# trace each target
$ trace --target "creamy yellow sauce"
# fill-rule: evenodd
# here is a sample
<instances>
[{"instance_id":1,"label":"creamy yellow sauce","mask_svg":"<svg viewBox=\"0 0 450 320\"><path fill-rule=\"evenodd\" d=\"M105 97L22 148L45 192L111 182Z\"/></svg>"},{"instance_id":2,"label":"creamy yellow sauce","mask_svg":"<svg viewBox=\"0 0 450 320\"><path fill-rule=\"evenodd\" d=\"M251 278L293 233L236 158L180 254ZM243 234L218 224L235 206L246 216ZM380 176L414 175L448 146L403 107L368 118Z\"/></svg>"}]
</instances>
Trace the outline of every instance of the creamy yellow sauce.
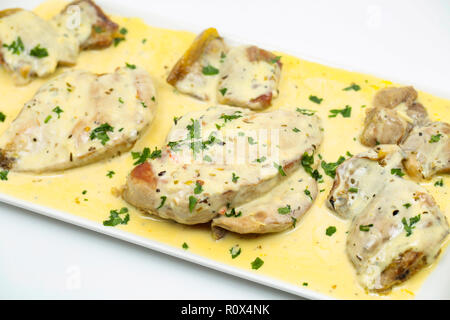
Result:
<instances>
[{"instance_id":1,"label":"creamy yellow sauce","mask_svg":"<svg viewBox=\"0 0 450 320\"><path fill-rule=\"evenodd\" d=\"M304 282L309 284L306 288L338 298L371 299L412 299L433 267L426 268L387 295L368 294L357 282L354 269L345 252L345 244L350 223L337 217L325 207L325 201L333 180L324 174L324 183L319 184L319 189L323 189L312 207L295 229L276 234L257 236L242 236L230 234L218 241L212 239L209 226L187 226L143 215L112 194L111 189L122 187L134 161L129 152L119 157L57 174L35 175L10 172L7 181L0 181L0 192L25 200L61 210L100 223L108 219L110 209L130 208L130 220L128 224L115 227L137 235L181 248L185 241L189 246L189 251L214 260L255 273L269 276L302 287ZM270 109L285 108L293 111L297 107L317 110L317 115L322 118L325 131L324 140L319 150L325 161L334 162L348 150L353 154L366 150L359 142L357 138L362 129L365 112L364 105L370 107L373 96L379 89L396 84L370 76L328 67L279 53L283 65L278 96ZM210 104L176 92L165 80L171 68L190 45L195 37L194 33L156 28L146 25L141 19L112 16L113 21L128 29L125 41L104 50L85 51L81 53L74 68L101 73L110 72L128 62L145 68L153 77L158 95L158 109L153 123L132 150L140 151L145 147L161 147L173 123L173 117L182 115L189 111L207 109ZM23 87L16 87L10 75L5 70L0 70L0 110L8 117L0 126L0 134L5 131L25 103L47 79L38 79ZM450 122L450 101L420 91L418 101L427 107L431 119ZM422 184L433 196L446 216L450 219L448 189L450 177L443 175L444 187L435 187L434 183L440 176ZM62 9L66 3L59 0L51 0L38 7L34 12L48 20ZM330 109L343 109L347 104L352 107L351 118L344 118L340 115L329 119ZM250 264L257 256L264 260L264 264L259 270L252 270ZM232 260L229 250L238 243L243 252L236 258ZM362 86L360 91L342 91L352 83ZM337 232L330 237L324 234L328 226L336 226ZM309 100L311 94L324 99L320 105ZM111 179L105 175L111 170L116 173ZM67 69L59 69L58 74Z\"/></svg>"}]
</instances>

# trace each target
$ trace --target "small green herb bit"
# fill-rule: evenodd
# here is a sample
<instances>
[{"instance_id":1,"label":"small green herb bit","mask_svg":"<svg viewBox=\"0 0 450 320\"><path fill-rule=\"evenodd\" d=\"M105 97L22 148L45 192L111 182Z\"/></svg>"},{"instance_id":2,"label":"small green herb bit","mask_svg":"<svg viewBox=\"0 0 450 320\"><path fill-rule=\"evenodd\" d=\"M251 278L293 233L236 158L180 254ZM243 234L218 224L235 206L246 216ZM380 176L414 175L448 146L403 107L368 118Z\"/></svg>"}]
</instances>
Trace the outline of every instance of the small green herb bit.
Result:
<instances>
[{"instance_id":1,"label":"small green herb bit","mask_svg":"<svg viewBox=\"0 0 450 320\"><path fill-rule=\"evenodd\" d=\"M410 203L406 203L402 205L407 209L412 206L411 205Z\"/></svg>"},{"instance_id":2,"label":"small green herb bit","mask_svg":"<svg viewBox=\"0 0 450 320\"><path fill-rule=\"evenodd\" d=\"M223 97L226 93L227 91L227 88L223 88L219 90Z\"/></svg>"},{"instance_id":3,"label":"small green herb bit","mask_svg":"<svg viewBox=\"0 0 450 320\"><path fill-rule=\"evenodd\" d=\"M440 139L442 136L443 135L439 133L435 135L432 135L429 141L429 143L435 143L439 141L440 141Z\"/></svg>"},{"instance_id":4,"label":"small green herb bit","mask_svg":"<svg viewBox=\"0 0 450 320\"><path fill-rule=\"evenodd\" d=\"M48 52L46 48L41 48L39 44L33 48L30 52L30 56L33 56L40 59L48 56Z\"/></svg>"},{"instance_id":5,"label":"small green herb bit","mask_svg":"<svg viewBox=\"0 0 450 320\"><path fill-rule=\"evenodd\" d=\"M202 72L205 75L209 75L207 76L213 75L217 75L219 73L219 69L216 68L211 65L210 65L203 67Z\"/></svg>"},{"instance_id":6,"label":"small green herb bit","mask_svg":"<svg viewBox=\"0 0 450 320\"><path fill-rule=\"evenodd\" d=\"M52 111L56 113L58 117L58 119L60 118L60 114L64 112L59 106L56 106Z\"/></svg>"},{"instance_id":7,"label":"small green herb bit","mask_svg":"<svg viewBox=\"0 0 450 320\"><path fill-rule=\"evenodd\" d=\"M332 163L333 162L328 163L322 160L321 162L321 166L325 173L327 175L334 179L336 174L336 171L337 167L345 161L345 157L341 156L340 156L338 160L336 162Z\"/></svg>"},{"instance_id":8,"label":"small green herb bit","mask_svg":"<svg viewBox=\"0 0 450 320\"><path fill-rule=\"evenodd\" d=\"M4 122L6 118L6 115L2 112L0 112L0 122Z\"/></svg>"},{"instance_id":9,"label":"small green herb bit","mask_svg":"<svg viewBox=\"0 0 450 320\"><path fill-rule=\"evenodd\" d=\"M373 224L369 224L367 225L360 225L359 228L360 231L366 232L370 231L370 228L373 227Z\"/></svg>"},{"instance_id":10,"label":"small green herb bit","mask_svg":"<svg viewBox=\"0 0 450 320\"><path fill-rule=\"evenodd\" d=\"M320 181L318 180L322 179L322 175L320 175L317 169L315 169L313 170L312 166L314 163L314 152L310 155L306 152L302 155L301 163L306 172L310 174L316 181Z\"/></svg>"},{"instance_id":11,"label":"small green herb bit","mask_svg":"<svg viewBox=\"0 0 450 320\"><path fill-rule=\"evenodd\" d=\"M199 193L203 192L203 188L201 183L198 181L196 181L196 185L194 189L194 194L201 194Z\"/></svg>"},{"instance_id":12,"label":"small green herb bit","mask_svg":"<svg viewBox=\"0 0 450 320\"><path fill-rule=\"evenodd\" d=\"M401 177L405 175L406 174L402 172L401 168L393 168L391 169L391 173L392 175L396 175L400 177Z\"/></svg>"},{"instance_id":13,"label":"small green herb bit","mask_svg":"<svg viewBox=\"0 0 450 320\"><path fill-rule=\"evenodd\" d=\"M230 212L230 213L225 212L225 216L228 217L232 217L236 218L241 216L242 214L242 213L240 210L237 214L235 208L232 208Z\"/></svg>"},{"instance_id":14,"label":"small green herb bit","mask_svg":"<svg viewBox=\"0 0 450 320\"><path fill-rule=\"evenodd\" d=\"M126 63L126 67L133 70L136 69L136 65L132 64Z\"/></svg>"},{"instance_id":15,"label":"small green herb bit","mask_svg":"<svg viewBox=\"0 0 450 320\"><path fill-rule=\"evenodd\" d=\"M198 200L194 196L190 196L189 199L189 211L192 212L193 212L194 209L196 205Z\"/></svg>"},{"instance_id":16,"label":"small green herb bit","mask_svg":"<svg viewBox=\"0 0 450 320\"><path fill-rule=\"evenodd\" d=\"M317 111L308 109L305 109L297 108L296 111L304 115L310 116L314 115Z\"/></svg>"},{"instance_id":17,"label":"small green herb bit","mask_svg":"<svg viewBox=\"0 0 450 320\"><path fill-rule=\"evenodd\" d=\"M10 51L12 51L12 54L20 55L22 51L23 52L25 50L24 45L21 38L19 37L9 45L5 44L3 44L3 47L7 48Z\"/></svg>"},{"instance_id":18,"label":"small green herb bit","mask_svg":"<svg viewBox=\"0 0 450 320\"><path fill-rule=\"evenodd\" d=\"M185 241L182 245L182 248L186 250L190 247L188 245Z\"/></svg>"},{"instance_id":19,"label":"small green herb bit","mask_svg":"<svg viewBox=\"0 0 450 320\"><path fill-rule=\"evenodd\" d=\"M160 204L156 209L158 209L162 208L166 201L167 197L165 196L161 196L160 199L161 199L161 203Z\"/></svg>"},{"instance_id":20,"label":"small green herb bit","mask_svg":"<svg viewBox=\"0 0 450 320\"><path fill-rule=\"evenodd\" d=\"M7 170L2 170L4 171L0 171L0 180L7 181L8 179L8 175L9 171Z\"/></svg>"},{"instance_id":21,"label":"small green herb bit","mask_svg":"<svg viewBox=\"0 0 450 320\"><path fill-rule=\"evenodd\" d=\"M305 189L304 192L304 194L308 196L312 202L313 199L311 195L311 192L307 189Z\"/></svg>"},{"instance_id":22,"label":"small green herb bit","mask_svg":"<svg viewBox=\"0 0 450 320\"><path fill-rule=\"evenodd\" d=\"M105 123L100 126L96 128L91 132L90 137L91 140L97 139L100 140L102 145L105 145L110 139L107 133L109 132L113 132L114 130L114 128L107 123Z\"/></svg>"},{"instance_id":23,"label":"small green herb bit","mask_svg":"<svg viewBox=\"0 0 450 320\"><path fill-rule=\"evenodd\" d=\"M119 210L121 211L114 210L110 210L110 215L109 220L107 220L103 221L103 225L106 226L115 226L119 224L124 224L125 226L128 222L130 218L128 211L128 208L124 207ZM123 219L120 215L124 215L122 214L126 214Z\"/></svg>"},{"instance_id":24,"label":"small green herb bit","mask_svg":"<svg viewBox=\"0 0 450 320\"><path fill-rule=\"evenodd\" d=\"M276 57L271 59L270 62L272 64L274 64L280 61L281 57L282 56L276 56Z\"/></svg>"},{"instance_id":25,"label":"small green herb bit","mask_svg":"<svg viewBox=\"0 0 450 320\"><path fill-rule=\"evenodd\" d=\"M252 269L256 270L260 268L264 263L264 261L258 257L252 262L251 263Z\"/></svg>"},{"instance_id":26,"label":"small green herb bit","mask_svg":"<svg viewBox=\"0 0 450 320\"><path fill-rule=\"evenodd\" d=\"M46 124L51 120L52 116L50 115L46 117L44 121L45 124L46 122Z\"/></svg>"},{"instance_id":27,"label":"small green herb bit","mask_svg":"<svg viewBox=\"0 0 450 320\"><path fill-rule=\"evenodd\" d=\"M284 171L282 166L277 164L277 163L274 162L273 164L274 166L278 171L281 176L286 176L286 173Z\"/></svg>"},{"instance_id":28,"label":"small green herb bit","mask_svg":"<svg viewBox=\"0 0 450 320\"><path fill-rule=\"evenodd\" d=\"M443 187L444 185L443 179L441 177L441 179L435 182L434 185L435 186Z\"/></svg>"},{"instance_id":29,"label":"small green herb bit","mask_svg":"<svg viewBox=\"0 0 450 320\"><path fill-rule=\"evenodd\" d=\"M242 117L242 115L240 115L241 111L237 111L233 113L235 114L230 115L224 114L223 113L220 117L220 119L224 119L224 121L225 123Z\"/></svg>"},{"instance_id":30,"label":"small green herb bit","mask_svg":"<svg viewBox=\"0 0 450 320\"><path fill-rule=\"evenodd\" d=\"M241 247L240 249L239 245L236 245L231 248L230 249L229 251L231 255L232 259L234 259L239 256L241 252Z\"/></svg>"},{"instance_id":31,"label":"small green herb bit","mask_svg":"<svg viewBox=\"0 0 450 320\"><path fill-rule=\"evenodd\" d=\"M106 175L107 177L112 178L114 176L115 172L113 171L108 171Z\"/></svg>"},{"instance_id":32,"label":"small green herb bit","mask_svg":"<svg viewBox=\"0 0 450 320\"><path fill-rule=\"evenodd\" d=\"M329 226L326 230L326 235L328 236L332 236L337 230L335 226Z\"/></svg>"},{"instance_id":33,"label":"small green herb bit","mask_svg":"<svg viewBox=\"0 0 450 320\"><path fill-rule=\"evenodd\" d=\"M309 100L315 103L320 104L323 100L323 98L318 98L317 96L311 95L309 96Z\"/></svg>"},{"instance_id":34,"label":"small green herb bit","mask_svg":"<svg viewBox=\"0 0 450 320\"><path fill-rule=\"evenodd\" d=\"M94 25L93 27L95 32L98 33L102 33L104 31L100 26Z\"/></svg>"},{"instance_id":35,"label":"small green herb bit","mask_svg":"<svg viewBox=\"0 0 450 320\"><path fill-rule=\"evenodd\" d=\"M285 207L278 208L278 213L283 215L285 214L289 214L291 212L291 208L290 205L288 205Z\"/></svg>"},{"instance_id":36,"label":"small green herb bit","mask_svg":"<svg viewBox=\"0 0 450 320\"><path fill-rule=\"evenodd\" d=\"M125 35L129 32L128 31L125 27L123 27L119 30L120 34Z\"/></svg>"},{"instance_id":37,"label":"small green herb bit","mask_svg":"<svg viewBox=\"0 0 450 320\"><path fill-rule=\"evenodd\" d=\"M402 219L402 223L406 232L406 236L408 237L412 234L412 230L415 228L414 224L418 223L420 220L420 214L418 215L413 217L409 219L409 225L405 217Z\"/></svg>"},{"instance_id":38,"label":"small green herb bit","mask_svg":"<svg viewBox=\"0 0 450 320\"><path fill-rule=\"evenodd\" d=\"M352 187L347 190L351 193L357 193L358 192L358 188L357 188Z\"/></svg>"},{"instance_id":39,"label":"small green herb bit","mask_svg":"<svg viewBox=\"0 0 450 320\"><path fill-rule=\"evenodd\" d=\"M248 137L248 142L250 145L254 145L258 143L252 138L254 137Z\"/></svg>"},{"instance_id":40,"label":"small green herb bit","mask_svg":"<svg viewBox=\"0 0 450 320\"><path fill-rule=\"evenodd\" d=\"M144 148L142 152L131 152L131 153L133 159L137 159L133 164L133 165L137 165L142 164L148 159L152 159L153 160L161 157L162 152L163 151L159 150L156 146L154 151L150 152L150 148L146 147L147 148Z\"/></svg>"},{"instance_id":41,"label":"small green herb bit","mask_svg":"<svg viewBox=\"0 0 450 320\"><path fill-rule=\"evenodd\" d=\"M345 105L347 106L343 109L334 109L330 110L330 112L331 114L327 117L332 118L337 117L338 114L341 114L344 118L348 118L351 117L351 113L352 107L348 105Z\"/></svg>"},{"instance_id":42,"label":"small green herb bit","mask_svg":"<svg viewBox=\"0 0 450 320\"><path fill-rule=\"evenodd\" d=\"M354 83L351 84L351 85L343 89L343 91L351 91L349 90L359 91L361 89L360 86Z\"/></svg>"},{"instance_id":43,"label":"small green herb bit","mask_svg":"<svg viewBox=\"0 0 450 320\"><path fill-rule=\"evenodd\" d=\"M237 183L237 182L240 177L238 176L233 172L232 175L232 181L233 183Z\"/></svg>"}]
</instances>

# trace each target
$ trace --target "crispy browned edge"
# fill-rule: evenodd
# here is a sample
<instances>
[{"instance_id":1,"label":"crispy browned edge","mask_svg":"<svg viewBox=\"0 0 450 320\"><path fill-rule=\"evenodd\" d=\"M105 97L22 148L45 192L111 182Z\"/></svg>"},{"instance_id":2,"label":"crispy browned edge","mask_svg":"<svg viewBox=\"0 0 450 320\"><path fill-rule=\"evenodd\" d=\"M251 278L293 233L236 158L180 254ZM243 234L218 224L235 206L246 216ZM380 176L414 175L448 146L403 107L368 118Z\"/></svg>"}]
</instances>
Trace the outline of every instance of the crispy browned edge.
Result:
<instances>
[{"instance_id":1,"label":"crispy browned edge","mask_svg":"<svg viewBox=\"0 0 450 320\"><path fill-rule=\"evenodd\" d=\"M427 259L423 252L419 252L411 250L407 250L394 260L391 263L381 274L380 281L382 288L374 290L379 293L389 293L392 287L405 281L408 279L418 271L427 265Z\"/></svg>"},{"instance_id":2,"label":"crispy browned edge","mask_svg":"<svg viewBox=\"0 0 450 320\"><path fill-rule=\"evenodd\" d=\"M62 12L66 11L69 6L76 5L84 2L87 3L95 9L97 15L101 20L92 26L91 33L89 37L85 42L81 44L80 48L84 50L91 49L99 49L109 47L112 43L115 38L124 38L124 36L118 32L119 26L108 17L103 11L94 1L90 0L78 0L68 4L63 10ZM99 28L103 31L101 32L97 32L96 29Z\"/></svg>"},{"instance_id":3,"label":"crispy browned edge","mask_svg":"<svg viewBox=\"0 0 450 320\"><path fill-rule=\"evenodd\" d=\"M189 48L177 62L172 69L170 73L167 78L167 82L173 86L175 86L177 82L181 80L190 72L190 68L199 58L203 53L207 45L212 41L216 39L220 39L220 36L215 28L208 28L198 35L193 42Z\"/></svg>"}]
</instances>

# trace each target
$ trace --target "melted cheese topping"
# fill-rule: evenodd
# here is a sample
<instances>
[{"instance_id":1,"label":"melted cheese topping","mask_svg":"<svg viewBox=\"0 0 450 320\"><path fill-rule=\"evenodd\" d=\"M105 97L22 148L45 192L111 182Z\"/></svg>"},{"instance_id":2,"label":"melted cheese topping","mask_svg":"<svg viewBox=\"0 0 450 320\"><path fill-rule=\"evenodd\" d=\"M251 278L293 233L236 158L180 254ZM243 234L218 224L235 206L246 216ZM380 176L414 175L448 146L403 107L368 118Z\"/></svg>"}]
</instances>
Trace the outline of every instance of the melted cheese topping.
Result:
<instances>
[{"instance_id":1,"label":"melted cheese topping","mask_svg":"<svg viewBox=\"0 0 450 320\"><path fill-rule=\"evenodd\" d=\"M295 228L281 233L256 237L245 237L229 234L218 242L212 239L209 227L190 227L144 215L111 193L111 189L122 187L134 161L128 152L118 157L61 173L48 175L32 175L9 172L8 181L0 181L0 192L67 212L100 223L108 218L110 210L127 206L130 210L130 220L128 224L115 227L134 234L181 248L183 242L188 243L190 252L251 272L268 276L338 298L369 299L412 299L433 267L426 268L396 288L388 295L368 294L358 283L355 271L346 254L346 238L351 222L336 217L324 204L333 180L324 174L324 183L319 184L320 193L313 206ZM327 162L334 162L347 151L355 154L368 149L359 143L357 138L362 129L365 115L365 106L370 106L374 95L379 89L394 85L390 82L368 75L336 69L280 53L283 66L279 87L280 94L269 110L280 108L294 110L298 107L316 110L323 121L324 139L319 152ZM148 26L141 19L112 17L112 19L128 29L127 40L114 47L99 51L82 52L77 62L77 68L98 72L110 72L126 62L142 66L153 76L158 94L158 111L152 126L136 144L133 151L140 151L145 147L162 147L175 118L193 110L204 110L212 105L178 93L165 81L170 69L191 44L196 35L189 32L167 30ZM5 122L0 123L0 133L4 132L23 106L44 82L41 78L24 87L16 88L9 74L0 69L0 92L2 99L0 110L7 115ZM447 174L421 183L433 196L446 216L450 219L449 189L450 179ZM420 91L419 102L426 106L432 120L450 122L450 101ZM67 4L57 0L50 0L35 10L41 16L49 20ZM331 109L342 109L346 105L352 106L351 118L328 118ZM265 262L259 270L252 270L250 264L257 256ZM241 247L241 254L232 260L229 250L237 244ZM361 85L361 91L342 91L352 83ZM311 94L324 99L320 105L308 100ZM335 226L337 230L331 237L324 234L328 226ZM442 178L444 187L435 187L434 182ZM110 179L105 175L112 169L116 174Z\"/></svg>"}]
</instances>

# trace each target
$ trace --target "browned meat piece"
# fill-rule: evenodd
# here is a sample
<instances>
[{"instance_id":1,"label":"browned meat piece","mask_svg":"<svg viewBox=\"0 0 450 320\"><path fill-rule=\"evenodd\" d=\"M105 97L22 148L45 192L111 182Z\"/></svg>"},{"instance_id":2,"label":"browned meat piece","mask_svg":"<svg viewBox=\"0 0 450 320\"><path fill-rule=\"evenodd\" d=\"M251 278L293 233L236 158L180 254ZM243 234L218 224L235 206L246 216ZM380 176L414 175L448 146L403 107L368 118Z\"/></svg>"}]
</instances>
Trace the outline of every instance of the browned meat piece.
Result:
<instances>
[{"instance_id":1,"label":"browned meat piece","mask_svg":"<svg viewBox=\"0 0 450 320\"><path fill-rule=\"evenodd\" d=\"M397 107L400 103L404 102L408 105L413 103L417 99L418 95L417 91L411 86L406 87L401 87L397 88L397 87L381 89L375 96L373 102L373 106L376 108L387 108L391 109Z\"/></svg>"},{"instance_id":2,"label":"browned meat piece","mask_svg":"<svg viewBox=\"0 0 450 320\"><path fill-rule=\"evenodd\" d=\"M424 107L419 103L415 102L418 96L416 91L411 87L403 87L399 88L388 88L380 90L375 96L373 102L374 108L367 109L363 132L360 136L360 140L362 144L372 147L378 144L399 144L405 139L413 127L418 125L422 125L429 122L427 113Z\"/></svg>"},{"instance_id":3,"label":"browned meat piece","mask_svg":"<svg viewBox=\"0 0 450 320\"><path fill-rule=\"evenodd\" d=\"M407 158L404 165L409 175L417 179L429 178L435 174L450 172L450 124L442 122L434 122L427 125L415 127L404 142L399 146L407 153Z\"/></svg>"},{"instance_id":4,"label":"browned meat piece","mask_svg":"<svg viewBox=\"0 0 450 320\"><path fill-rule=\"evenodd\" d=\"M61 13L52 19L55 24L62 32L71 34L77 38L81 49L96 49L108 47L112 44L114 38L121 38L125 37L118 32L118 25L112 21L110 19L103 11L102 9L91 0L79 0L69 3ZM74 6L78 7L80 11L80 25L73 28L68 28L68 21L74 13L73 8Z\"/></svg>"},{"instance_id":5,"label":"browned meat piece","mask_svg":"<svg viewBox=\"0 0 450 320\"><path fill-rule=\"evenodd\" d=\"M199 34L189 48L173 67L167 79L168 83L177 88L180 92L188 94L202 100L210 100L215 96L217 87L219 70L225 56L228 51L227 47L215 28L209 28Z\"/></svg>"}]
</instances>

